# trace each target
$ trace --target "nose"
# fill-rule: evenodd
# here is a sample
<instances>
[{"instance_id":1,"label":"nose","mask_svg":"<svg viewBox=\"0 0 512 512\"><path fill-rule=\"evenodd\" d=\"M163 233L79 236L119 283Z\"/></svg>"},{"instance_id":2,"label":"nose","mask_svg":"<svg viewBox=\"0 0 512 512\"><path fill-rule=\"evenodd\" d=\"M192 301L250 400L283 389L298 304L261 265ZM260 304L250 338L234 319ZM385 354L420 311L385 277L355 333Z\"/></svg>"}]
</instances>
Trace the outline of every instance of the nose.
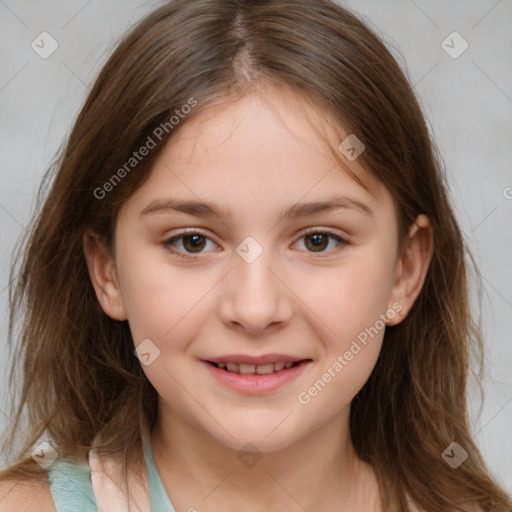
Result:
<instances>
[{"instance_id":1,"label":"nose","mask_svg":"<svg viewBox=\"0 0 512 512\"><path fill-rule=\"evenodd\" d=\"M223 322L230 327L255 335L268 334L281 328L289 322L293 311L291 297L292 293L283 282L284 280L277 269L277 265L270 259L270 251L264 251L256 260L249 263L237 254L233 256L233 268L222 281L221 302L219 314Z\"/></svg>"}]
</instances>

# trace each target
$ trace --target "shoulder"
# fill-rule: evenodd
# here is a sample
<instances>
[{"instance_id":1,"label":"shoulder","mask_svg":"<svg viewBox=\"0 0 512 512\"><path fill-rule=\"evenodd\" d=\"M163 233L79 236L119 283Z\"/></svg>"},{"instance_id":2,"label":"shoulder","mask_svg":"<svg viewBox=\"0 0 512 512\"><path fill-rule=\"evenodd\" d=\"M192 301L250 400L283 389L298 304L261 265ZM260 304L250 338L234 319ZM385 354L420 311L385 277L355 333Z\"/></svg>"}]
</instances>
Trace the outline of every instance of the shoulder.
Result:
<instances>
[{"instance_id":1,"label":"shoulder","mask_svg":"<svg viewBox=\"0 0 512 512\"><path fill-rule=\"evenodd\" d=\"M19 512L21 509L25 512L55 512L56 508L52 496L49 483L38 480L0 480L0 512Z\"/></svg>"},{"instance_id":2,"label":"shoulder","mask_svg":"<svg viewBox=\"0 0 512 512\"><path fill-rule=\"evenodd\" d=\"M7 476L0 479L0 512L50 512L76 510L83 512L96 512L96 506L94 494L90 478L90 471L87 464L75 462L67 459L61 459L53 462L50 467L46 468L44 473L33 477L29 476Z\"/></svg>"}]
</instances>

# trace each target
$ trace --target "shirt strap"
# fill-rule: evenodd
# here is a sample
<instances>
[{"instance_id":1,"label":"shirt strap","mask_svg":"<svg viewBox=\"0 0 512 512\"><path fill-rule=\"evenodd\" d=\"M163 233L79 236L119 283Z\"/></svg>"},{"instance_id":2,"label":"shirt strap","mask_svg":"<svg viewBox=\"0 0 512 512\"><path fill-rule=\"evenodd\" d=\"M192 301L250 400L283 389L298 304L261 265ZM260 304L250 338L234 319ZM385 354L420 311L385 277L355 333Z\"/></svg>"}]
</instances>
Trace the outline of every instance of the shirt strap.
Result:
<instances>
[{"instance_id":1,"label":"shirt strap","mask_svg":"<svg viewBox=\"0 0 512 512\"><path fill-rule=\"evenodd\" d=\"M130 501L129 503L127 489L122 483L122 471L121 464L118 458L104 456L100 456L94 447L89 452L89 463L91 474L91 479L98 510L105 511L123 510L129 512L150 512L151 510L148 484L147 483L147 474L144 472L142 484L135 478L133 474L129 473L128 478L130 493Z\"/></svg>"},{"instance_id":2,"label":"shirt strap","mask_svg":"<svg viewBox=\"0 0 512 512\"><path fill-rule=\"evenodd\" d=\"M55 504L56 512L96 512L97 510L93 489L90 477L90 471L89 466L85 463L78 464L65 460L55 460L47 470L47 475L53 500Z\"/></svg>"}]
</instances>

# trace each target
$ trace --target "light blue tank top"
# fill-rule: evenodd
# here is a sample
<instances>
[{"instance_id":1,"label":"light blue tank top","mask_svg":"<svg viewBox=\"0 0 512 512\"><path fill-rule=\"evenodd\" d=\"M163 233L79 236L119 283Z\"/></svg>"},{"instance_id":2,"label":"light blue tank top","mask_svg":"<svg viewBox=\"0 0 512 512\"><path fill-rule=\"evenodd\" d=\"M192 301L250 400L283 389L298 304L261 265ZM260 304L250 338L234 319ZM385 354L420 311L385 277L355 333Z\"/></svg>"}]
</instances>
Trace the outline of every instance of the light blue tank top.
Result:
<instances>
[{"instance_id":1,"label":"light blue tank top","mask_svg":"<svg viewBox=\"0 0 512 512\"><path fill-rule=\"evenodd\" d=\"M86 463L72 463L65 459L61 460L57 459L47 470L48 478L53 499L55 503L56 512L97 512L97 508L90 475L90 466ZM144 439L144 451L150 495L151 512L176 512L166 492L155 464L149 439Z\"/></svg>"}]
</instances>

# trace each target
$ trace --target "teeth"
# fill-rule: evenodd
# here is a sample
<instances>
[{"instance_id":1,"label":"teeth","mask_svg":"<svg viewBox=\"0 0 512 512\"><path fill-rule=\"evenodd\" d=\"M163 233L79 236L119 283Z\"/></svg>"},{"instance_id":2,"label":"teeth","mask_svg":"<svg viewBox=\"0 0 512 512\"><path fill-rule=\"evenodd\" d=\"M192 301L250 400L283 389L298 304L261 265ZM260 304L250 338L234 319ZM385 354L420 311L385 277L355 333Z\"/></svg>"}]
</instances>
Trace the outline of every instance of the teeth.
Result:
<instances>
[{"instance_id":1,"label":"teeth","mask_svg":"<svg viewBox=\"0 0 512 512\"><path fill-rule=\"evenodd\" d=\"M227 363L227 370L231 372L239 373L239 365L236 363Z\"/></svg>"},{"instance_id":2,"label":"teeth","mask_svg":"<svg viewBox=\"0 0 512 512\"><path fill-rule=\"evenodd\" d=\"M269 363L267 364L257 365L256 369L256 373L261 374L269 374L274 372L274 365L273 363Z\"/></svg>"},{"instance_id":3,"label":"teeth","mask_svg":"<svg viewBox=\"0 0 512 512\"><path fill-rule=\"evenodd\" d=\"M280 361L280 362L257 365L248 364L242 363L216 363L216 366L222 369L225 369L230 372L242 374L257 374L262 375L269 374L280 371L284 369L287 369L293 366L293 362L289 361L288 362Z\"/></svg>"},{"instance_id":4,"label":"teeth","mask_svg":"<svg viewBox=\"0 0 512 512\"><path fill-rule=\"evenodd\" d=\"M256 366L254 365L240 363L239 366L239 372L242 374L251 374L255 372Z\"/></svg>"}]
</instances>

